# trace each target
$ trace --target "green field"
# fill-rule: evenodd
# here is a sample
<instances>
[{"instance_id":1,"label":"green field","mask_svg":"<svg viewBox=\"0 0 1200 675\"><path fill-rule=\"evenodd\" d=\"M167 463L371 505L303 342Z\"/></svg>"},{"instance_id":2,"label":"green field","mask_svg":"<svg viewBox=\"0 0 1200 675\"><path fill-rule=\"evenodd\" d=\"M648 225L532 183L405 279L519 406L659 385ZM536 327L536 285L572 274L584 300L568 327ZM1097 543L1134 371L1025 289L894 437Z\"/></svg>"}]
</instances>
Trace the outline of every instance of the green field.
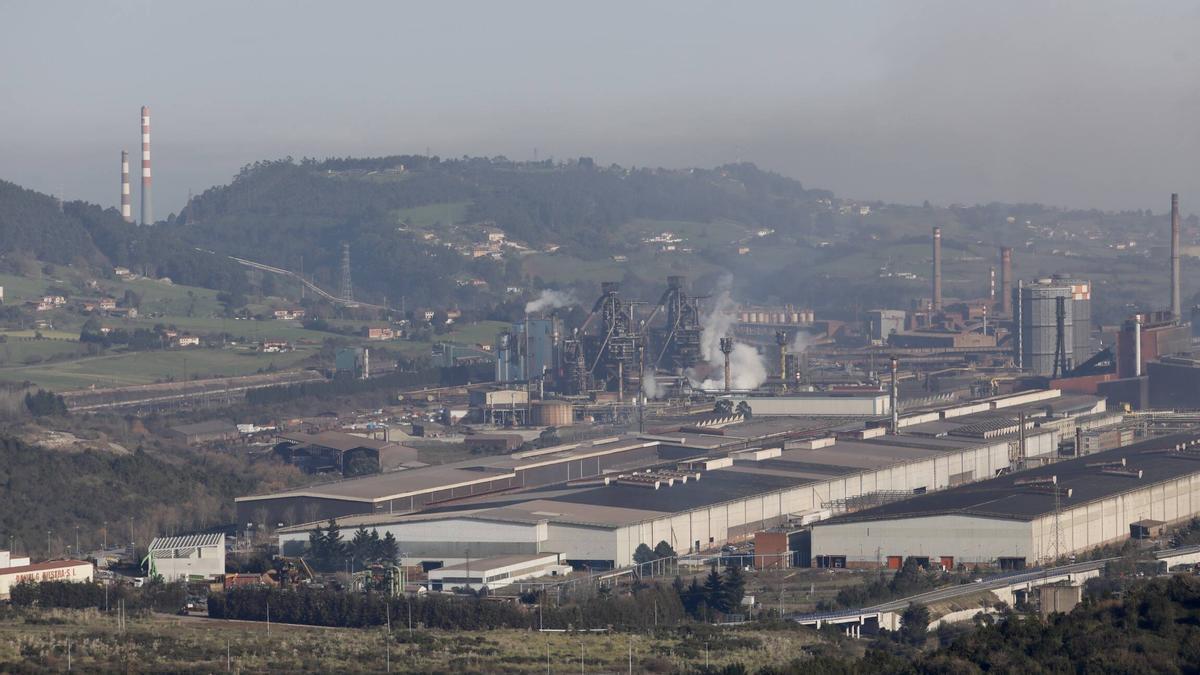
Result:
<instances>
[{"instance_id":1,"label":"green field","mask_svg":"<svg viewBox=\"0 0 1200 675\"><path fill-rule=\"evenodd\" d=\"M411 227L419 229L428 228L438 223L445 225L463 222L466 218L471 202L466 201L462 202L452 202L438 203L404 209L398 209L393 212L397 223L406 223Z\"/></svg>"},{"instance_id":2,"label":"green field","mask_svg":"<svg viewBox=\"0 0 1200 675\"><path fill-rule=\"evenodd\" d=\"M80 356L86 353L86 347L77 341L77 334L71 340L53 339L17 339L10 334L4 334L7 338L0 346L0 366L23 365L37 363L48 359L61 358L72 358Z\"/></svg>"},{"instance_id":3,"label":"green field","mask_svg":"<svg viewBox=\"0 0 1200 675\"><path fill-rule=\"evenodd\" d=\"M72 340L36 340L11 337L0 345L0 381L27 382L58 391L95 387L111 387L211 377L248 375L269 369L286 370L314 364L305 362L317 353L323 340L335 334L303 329L293 322L273 321L242 321L214 318L163 317L159 319L131 322L127 327L140 326L148 328L157 322L175 325L182 330L197 333L215 333L225 330L235 336L244 336L251 344L264 339L290 340L297 349L288 353L265 354L254 351L248 344L223 348L194 348L135 353L118 352L86 357L86 346ZM505 323L486 321L465 326L448 334L434 337L436 342L450 342L471 346L478 343L491 344ZM372 342L352 337L351 343L376 347L414 357L430 355L432 343L403 340ZM60 333L76 339L78 334ZM40 363L53 358L64 360Z\"/></svg>"},{"instance_id":4,"label":"green field","mask_svg":"<svg viewBox=\"0 0 1200 675\"><path fill-rule=\"evenodd\" d=\"M11 367L0 367L0 380L20 382L31 381L43 387L61 391L86 388L93 385L99 388L153 383L163 381L226 376L248 375L273 367L280 370L291 369L315 353L315 349L300 348L288 353L263 354L247 350L230 348L222 349L193 348L154 352L117 353L33 366Z\"/></svg>"},{"instance_id":5,"label":"green field","mask_svg":"<svg viewBox=\"0 0 1200 675\"><path fill-rule=\"evenodd\" d=\"M4 289L5 304L16 304L42 297L51 286L67 289L71 296L93 297L108 296L120 299L128 289L140 295L142 301L140 309L143 313L159 313L185 316L190 310L193 315L202 316L220 312L222 308L216 300L216 291L197 287L178 285L147 279L124 280L114 279L97 279L92 276L80 275L74 268L54 267L50 276L40 273L36 276L24 277L0 273L0 284ZM85 281L95 281L99 287L91 288L86 286Z\"/></svg>"}]
</instances>

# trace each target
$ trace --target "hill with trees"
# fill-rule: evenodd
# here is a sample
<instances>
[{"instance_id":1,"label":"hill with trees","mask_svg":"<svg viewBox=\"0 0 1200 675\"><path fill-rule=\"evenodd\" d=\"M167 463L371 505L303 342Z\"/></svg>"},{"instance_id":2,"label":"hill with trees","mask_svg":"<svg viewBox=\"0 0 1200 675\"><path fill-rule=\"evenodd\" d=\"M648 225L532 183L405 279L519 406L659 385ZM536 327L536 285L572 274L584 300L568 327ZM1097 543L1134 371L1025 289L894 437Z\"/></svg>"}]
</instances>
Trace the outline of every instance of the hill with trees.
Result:
<instances>
[{"instance_id":1,"label":"hill with trees","mask_svg":"<svg viewBox=\"0 0 1200 675\"><path fill-rule=\"evenodd\" d=\"M179 283L242 293L248 288L243 268L229 260L196 250L169 228L141 227L125 222L116 210L78 201L60 202L53 197L0 180L0 269L16 274L25 274L27 266L39 261L93 268L102 274L111 274L113 266L121 266L155 277L168 277Z\"/></svg>"},{"instance_id":2,"label":"hill with trees","mask_svg":"<svg viewBox=\"0 0 1200 675\"><path fill-rule=\"evenodd\" d=\"M903 630L875 641L863 659L849 660L828 649L815 658L799 660L787 666L759 671L773 675L812 674L843 674L976 673L993 672L1038 674L1048 673L1200 673L1200 578L1189 574L1177 574L1167 578L1157 578L1132 585L1124 594L1092 593L1071 614L1054 614L1047 620L1011 611L994 624L990 618L956 637L955 631L920 632ZM905 617L916 617L921 611L911 611Z\"/></svg>"},{"instance_id":3,"label":"hill with trees","mask_svg":"<svg viewBox=\"0 0 1200 675\"><path fill-rule=\"evenodd\" d=\"M709 222L727 220L790 231L812 226L816 201L833 197L826 191L806 190L800 183L744 163L707 170L598 168L587 159L556 164L550 161L518 163L501 158L467 158L452 160L419 156L258 162L243 169L229 185L214 187L195 197L167 227L194 246L249 258L312 275L322 286L338 288L342 243L349 243L356 291L374 299L412 297L470 305L483 293L476 284L454 283L463 278L482 279L493 292L524 281L518 254L506 255L502 262L450 246L449 232L459 226L485 226L501 229L509 239L534 250L553 244L576 258L605 259L622 245L619 227L637 219ZM408 213L425 208L434 214L425 230L409 227Z\"/></svg>"}]
</instances>

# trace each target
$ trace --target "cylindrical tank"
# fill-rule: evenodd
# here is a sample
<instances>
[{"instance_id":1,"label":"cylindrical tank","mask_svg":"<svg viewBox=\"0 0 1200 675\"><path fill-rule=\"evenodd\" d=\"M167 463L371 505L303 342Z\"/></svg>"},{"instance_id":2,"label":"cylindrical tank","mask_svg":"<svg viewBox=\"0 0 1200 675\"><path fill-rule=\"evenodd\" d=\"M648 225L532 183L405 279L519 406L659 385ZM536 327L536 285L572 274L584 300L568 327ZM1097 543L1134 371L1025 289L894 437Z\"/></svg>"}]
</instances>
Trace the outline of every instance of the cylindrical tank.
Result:
<instances>
[{"instance_id":1,"label":"cylindrical tank","mask_svg":"<svg viewBox=\"0 0 1200 675\"><path fill-rule=\"evenodd\" d=\"M535 426L570 426L573 422L573 406L566 401L536 401L531 404L531 423Z\"/></svg>"}]
</instances>

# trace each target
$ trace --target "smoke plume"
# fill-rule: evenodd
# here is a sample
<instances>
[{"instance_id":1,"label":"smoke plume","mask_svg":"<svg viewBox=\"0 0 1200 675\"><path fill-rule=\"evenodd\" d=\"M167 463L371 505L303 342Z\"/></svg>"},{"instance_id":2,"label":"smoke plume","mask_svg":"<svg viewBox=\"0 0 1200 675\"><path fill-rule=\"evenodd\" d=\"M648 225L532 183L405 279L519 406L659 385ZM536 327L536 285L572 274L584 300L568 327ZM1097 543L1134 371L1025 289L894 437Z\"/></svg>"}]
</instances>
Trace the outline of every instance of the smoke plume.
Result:
<instances>
[{"instance_id":1,"label":"smoke plume","mask_svg":"<svg viewBox=\"0 0 1200 675\"><path fill-rule=\"evenodd\" d=\"M817 342L816 336L803 331L797 331L796 335L789 348L789 353L794 354L800 354L807 350L807 348L811 346Z\"/></svg>"},{"instance_id":2,"label":"smoke plume","mask_svg":"<svg viewBox=\"0 0 1200 675\"><path fill-rule=\"evenodd\" d=\"M644 375L642 382L642 387L645 397L649 399L655 399L659 397L660 393L659 387L653 373L648 370Z\"/></svg>"},{"instance_id":3,"label":"smoke plume","mask_svg":"<svg viewBox=\"0 0 1200 675\"><path fill-rule=\"evenodd\" d=\"M544 311L550 309L556 309L576 304L578 302L574 295L571 291L560 291L544 289L537 298L527 303L525 307L525 313L530 314Z\"/></svg>"},{"instance_id":4,"label":"smoke plume","mask_svg":"<svg viewBox=\"0 0 1200 675\"><path fill-rule=\"evenodd\" d=\"M726 276L719 281L717 297L710 311L701 318L701 345L702 356L712 369L710 377L699 382L692 372L688 373L694 387L706 390L716 390L724 387L724 357L719 347L721 337L731 336L736 319L736 306L731 297L732 277ZM767 380L767 369L762 357L754 347L743 343L735 343L730 359L731 367L731 388L742 390L755 389Z\"/></svg>"}]
</instances>

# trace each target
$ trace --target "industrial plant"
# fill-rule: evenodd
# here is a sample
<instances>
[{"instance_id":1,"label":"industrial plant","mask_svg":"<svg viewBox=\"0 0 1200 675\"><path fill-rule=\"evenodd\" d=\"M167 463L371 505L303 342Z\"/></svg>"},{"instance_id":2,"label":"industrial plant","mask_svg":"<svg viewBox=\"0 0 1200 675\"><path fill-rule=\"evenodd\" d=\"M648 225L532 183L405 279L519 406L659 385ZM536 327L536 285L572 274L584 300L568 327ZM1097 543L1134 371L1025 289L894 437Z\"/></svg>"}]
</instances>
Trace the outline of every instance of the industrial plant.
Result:
<instances>
[{"instance_id":1,"label":"industrial plant","mask_svg":"<svg viewBox=\"0 0 1200 675\"><path fill-rule=\"evenodd\" d=\"M301 554L314 525L335 517L345 534L364 527L404 542L406 565L445 566L473 586L463 563L531 578L559 565L602 570L632 565L635 549L663 542L689 556L784 531L786 566L897 568L901 561L1015 569L1046 563L1128 538L1131 531L1200 517L1193 453L1198 419L1162 411L1177 400L1200 400L1190 329L1179 317L1177 244L1172 244L1170 309L1132 316L1107 338L1093 325L1091 281L1064 273L1019 280L1013 273L1014 250L1003 246L981 276L984 298L949 298L942 285L942 230L933 228L930 297L907 310L881 308L866 312L861 323L827 320L796 307L737 307L725 291L696 295L683 276L671 276L654 302L625 298L618 283L606 281L580 326L563 325L570 294L546 295L495 339L495 383L480 385L460 419L484 439L496 437L500 454L237 499L238 522L275 530L282 551ZM507 441L504 431L523 428L608 428L611 436L533 447ZM1172 195L1172 242L1178 239L1178 198Z\"/></svg>"}]
</instances>

